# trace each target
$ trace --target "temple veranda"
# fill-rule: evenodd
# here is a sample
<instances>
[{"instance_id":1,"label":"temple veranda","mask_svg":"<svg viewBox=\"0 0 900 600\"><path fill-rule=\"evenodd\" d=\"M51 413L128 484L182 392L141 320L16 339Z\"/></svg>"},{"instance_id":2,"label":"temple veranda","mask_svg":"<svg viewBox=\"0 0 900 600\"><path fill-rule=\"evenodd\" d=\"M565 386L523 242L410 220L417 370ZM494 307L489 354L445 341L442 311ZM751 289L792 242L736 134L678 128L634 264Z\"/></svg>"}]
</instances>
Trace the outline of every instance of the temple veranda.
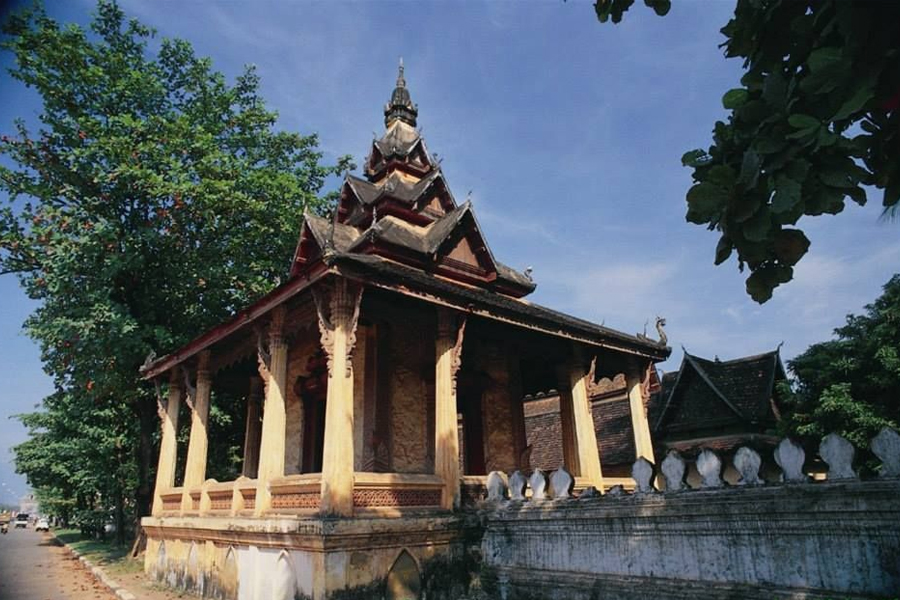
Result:
<instances>
[{"instance_id":1,"label":"temple veranda","mask_svg":"<svg viewBox=\"0 0 900 600\"><path fill-rule=\"evenodd\" d=\"M386 132L373 144L362 179L350 175L342 186L340 203L332 220L306 214L288 280L251 306L184 347L147 365L142 375L160 386L161 441L152 515L142 521L149 540L144 568L162 581L214 598L326 598L371 586L416 586L395 573L417 573L464 558L468 508L482 498L488 472L530 472L523 408L524 396L554 389L560 394L565 468L575 476L576 488L606 489L588 399L588 385L600 378L626 374L637 456L654 461L646 413L645 380L652 364L667 358L670 349L652 339L628 335L524 301L535 286L529 275L497 262L484 239L469 201L459 206L415 127L418 111L410 99L402 69L385 114ZM207 478L210 403L219 397L241 403L245 410L242 475L232 482ZM189 426L189 442L179 448L178 431Z\"/></svg>"}]
</instances>

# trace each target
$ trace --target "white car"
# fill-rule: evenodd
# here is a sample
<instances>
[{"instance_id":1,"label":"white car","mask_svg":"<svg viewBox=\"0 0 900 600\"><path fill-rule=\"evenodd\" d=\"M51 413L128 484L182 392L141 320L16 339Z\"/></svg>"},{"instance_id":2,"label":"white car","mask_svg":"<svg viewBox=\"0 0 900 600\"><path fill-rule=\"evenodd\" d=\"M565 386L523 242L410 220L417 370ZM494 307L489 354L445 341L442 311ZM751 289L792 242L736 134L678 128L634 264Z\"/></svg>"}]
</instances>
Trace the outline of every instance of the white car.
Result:
<instances>
[{"instance_id":1,"label":"white car","mask_svg":"<svg viewBox=\"0 0 900 600\"><path fill-rule=\"evenodd\" d=\"M49 524L47 520L43 518L39 520L35 526L35 531L49 531Z\"/></svg>"}]
</instances>

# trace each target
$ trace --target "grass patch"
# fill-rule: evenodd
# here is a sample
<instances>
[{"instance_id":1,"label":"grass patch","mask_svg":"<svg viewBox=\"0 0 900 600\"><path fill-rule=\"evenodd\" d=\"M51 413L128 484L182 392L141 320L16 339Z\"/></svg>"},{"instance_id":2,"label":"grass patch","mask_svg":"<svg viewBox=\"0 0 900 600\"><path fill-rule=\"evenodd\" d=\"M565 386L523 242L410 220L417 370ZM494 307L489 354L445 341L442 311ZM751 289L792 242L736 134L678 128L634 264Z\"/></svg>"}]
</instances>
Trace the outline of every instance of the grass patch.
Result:
<instances>
[{"instance_id":1,"label":"grass patch","mask_svg":"<svg viewBox=\"0 0 900 600\"><path fill-rule=\"evenodd\" d=\"M80 531L75 529L61 529L53 531L57 538L93 563L99 565L120 567L130 562L138 562L128 560L128 554L131 548L130 544L118 545L112 541L91 539L82 537Z\"/></svg>"}]
</instances>

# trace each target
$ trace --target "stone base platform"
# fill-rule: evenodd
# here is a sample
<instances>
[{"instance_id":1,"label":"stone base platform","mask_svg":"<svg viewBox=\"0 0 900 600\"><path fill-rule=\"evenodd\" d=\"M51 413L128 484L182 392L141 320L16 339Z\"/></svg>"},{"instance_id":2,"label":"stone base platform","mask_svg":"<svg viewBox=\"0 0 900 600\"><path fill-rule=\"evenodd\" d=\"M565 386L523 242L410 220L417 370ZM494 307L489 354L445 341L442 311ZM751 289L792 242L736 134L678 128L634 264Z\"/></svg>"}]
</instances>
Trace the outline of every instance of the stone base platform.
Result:
<instances>
[{"instance_id":1,"label":"stone base platform","mask_svg":"<svg viewBox=\"0 0 900 600\"><path fill-rule=\"evenodd\" d=\"M482 573L483 597L513 600L631 600L637 598L650 598L670 600L837 600L834 593L820 590L772 586L649 577L636 577L609 575L593 575L533 569L500 568L489 572ZM840 594L840 600L870 600L872 595Z\"/></svg>"},{"instance_id":2,"label":"stone base platform","mask_svg":"<svg viewBox=\"0 0 900 600\"><path fill-rule=\"evenodd\" d=\"M429 599L456 598L462 596L476 560L467 554L466 547L477 547L481 529L471 516L423 512L394 518L376 516L347 519L313 516L259 517L178 517L144 518L142 523L148 537L144 571L162 583L203 597L231 600L352 600L366 598L401 598L427 591Z\"/></svg>"}]
</instances>

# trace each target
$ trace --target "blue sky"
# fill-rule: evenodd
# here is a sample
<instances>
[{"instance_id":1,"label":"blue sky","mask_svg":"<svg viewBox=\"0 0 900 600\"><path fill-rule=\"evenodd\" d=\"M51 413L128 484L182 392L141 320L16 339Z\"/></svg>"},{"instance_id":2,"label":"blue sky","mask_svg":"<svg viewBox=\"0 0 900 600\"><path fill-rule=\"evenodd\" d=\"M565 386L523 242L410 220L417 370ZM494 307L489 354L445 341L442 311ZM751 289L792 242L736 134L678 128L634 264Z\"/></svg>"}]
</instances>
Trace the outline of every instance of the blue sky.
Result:
<instances>
[{"instance_id":1,"label":"blue sky","mask_svg":"<svg viewBox=\"0 0 900 600\"><path fill-rule=\"evenodd\" d=\"M711 264L717 235L684 221L684 195L690 184L690 171L679 164L685 150L708 146L714 121L725 116L719 98L740 79L740 63L722 58L720 29L731 15L733 1L676 1L669 16L660 19L638 2L620 26L597 24L590 2L357 2L353 3L164 1L123 0L125 10L166 37L184 37L231 79L249 62L258 66L264 98L280 113L280 127L305 133L317 132L327 159L351 153L361 165L374 133L383 130L381 110L393 87L398 57L404 57L407 79L430 150L443 157L443 169L457 198L470 197L497 259L520 269L533 265L538 287L534 301L634 334L657 315L666 316L673 355L661 368L677 370L683 345L694 354L727 358L766 351L782 342L786 360L815 342L829 338L834 327L875 298L900 261L899 224L880 222L880 194L865 209L851 205L839 216L800 221L813 243L790 285L777 289L772 300L761 307L750 300L734 262L718 267ZM52 387L42 372L37 347L20 333L21 323L33 308L12 276L2 276L0 288L0 503L26 490L24 481L13 473L9 448L24 439L24 429L6 416L31 410ZM36 97L8 77L9 56L0 54L0 132L10 133L15 116L34 121L41 108ZM87 22L94 3L84 0L50 3L47 10L60 21Z\"/></svg>"}]
</instances>

